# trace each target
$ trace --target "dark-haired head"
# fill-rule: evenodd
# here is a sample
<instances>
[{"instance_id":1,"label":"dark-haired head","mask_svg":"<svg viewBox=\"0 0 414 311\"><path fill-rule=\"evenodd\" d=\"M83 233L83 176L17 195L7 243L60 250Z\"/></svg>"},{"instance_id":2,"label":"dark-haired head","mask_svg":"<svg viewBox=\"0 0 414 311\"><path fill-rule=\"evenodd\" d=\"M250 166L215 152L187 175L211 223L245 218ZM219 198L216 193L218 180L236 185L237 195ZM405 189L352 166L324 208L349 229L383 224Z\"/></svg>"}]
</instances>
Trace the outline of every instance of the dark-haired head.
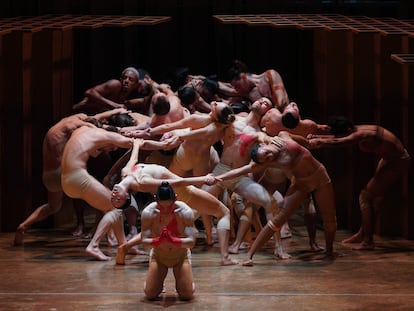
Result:
<instances>
[{"instance_id":1,"label":"dark-haired head","mask_svg":"<svg viewBox=\"0 0 414 311\"><path fill-rule=\"evenodd\" d=\"M299 123L299 119L297 116L290 112L289 112L282 114L282 122L283 126L289 129L293 129L296 128Z\"/></svg>"},{"instance_id":2,"label":"dark-haired head","mask_svg":"<svg viewBox=\"0 0 414 311\"><path fill-rule=\"evenodd\" d=\"M161 93L157 93L159 94L154 95L152 99L152 107L154 114L162 116L168 114L170 110L170 104L167 97L163 94Z\"/></svg>"},{"instance_id":3,"label":"dark-haired head","mask_svg":"<svg viewBox=\"0 0 414 311\"><path fill-rule=\"evenodd\" d=\"M243 112L249 113L250 111L249 104L246 102L236 102L238 103L233 103L231 106L235 114L237 114Z\"/></svg>"},{"instance_id":4,"label":"dark-haired head","mask_svg":"<svg viewBox=\"0 0 414 311\"><path fill-rule=\"evenodd\" d=\"M256 163L260 163L258 159L258 153L260 146L260 144L256 143L252 148L250 154L252 160Z\"/></svg>"},{"instance_id":5,"label":"dark-haired head","mask_svg":"<svg viewBox=\"0 0 414 311\"><path fill-rule=\"evenodd\" d=\"M232 123L235 119L235 117L233 109L228 105L227 105L221 109L221 110L217 115L217 121L220 123L224 124L228 124Z\"/></svg>"},{"instance_id":6,"label":"dark-haired head","mask_svg":"<svg viewBox=\"0 0 414 311\"><path fill-rule=\"evenodd\" d=\"M205 89L212 95L216 94L218 90L219 86L217 81L210 79L206 78L208 79L204 79L202 84L204 89Z\"/></svg>"},{"instance_id":7,"label":"dark-haired head","mask_svg":"<svg viewBox=\"0 0 414 311\"><path fill-rule=\"evenodd\" d=\"M132 116L127 113L120 113L122 114L118 114L111 116L108 120L108 124L113 126L120 127L126 127L135 125L135 121L132 117Z\"/></svg>"},{"instance_id":8,"label":"dark-haired head","mask_svg":"<svg viewBox=\"0 0 414 311\"><path fill-rule=\"evenodd\" d=\"M228 71L228 76L230 81L236 81L240 79L240 74L242 73L246 73L248 72L248 68L247 67L244 63L239 60L234 60L232 64L232 65Z\"/></svg>"},{"instance_id":9,"label":"dark-haired head","mask_svg":"<svg viewBox=\"0 0 414 311\"><path fill-rule=\"evenodd\" d=\"M348 119L344 117L340 116L333 116L328 119L328 123L327 123L330 128L331 133L336 136L342 136L347 135L355 129L355 125Z\"/></svg>"},{"instance_id":10,"label":"dark-haired head","mask_svg":"<svg viewBox=\"0 0 414 311\"><path fill-rule=\"evenodd\" d=\"M168 182L164 181L163 181L160 186L159 186L155 195L156 200L159 201L165 201L174 200L176 199L176 195L174 190Z\"/></svg>"},{"instance_id":11,"label":"dark-haired head","mask_svg":"<svg viewBox=\"0 0 414 311\"><path fill-rule=\"evenodd\" d=\"M88 117L84 119L84 121L92 124L99 128L102 128L103 124L97 119L92 117Z\"/></svg>"},{"instance_id":12,"label":"dark-haired head","mask_svg":"<svg viewBox=\"0 0 414 311\"><path fill-rule=\"evenodd\" d=\"M191 105L196 101L198 95L196 91L193 87L189 86L184 86L179 88L177 94L180 99L182 104L187 108Z\"/></svg>"}]
</instances>

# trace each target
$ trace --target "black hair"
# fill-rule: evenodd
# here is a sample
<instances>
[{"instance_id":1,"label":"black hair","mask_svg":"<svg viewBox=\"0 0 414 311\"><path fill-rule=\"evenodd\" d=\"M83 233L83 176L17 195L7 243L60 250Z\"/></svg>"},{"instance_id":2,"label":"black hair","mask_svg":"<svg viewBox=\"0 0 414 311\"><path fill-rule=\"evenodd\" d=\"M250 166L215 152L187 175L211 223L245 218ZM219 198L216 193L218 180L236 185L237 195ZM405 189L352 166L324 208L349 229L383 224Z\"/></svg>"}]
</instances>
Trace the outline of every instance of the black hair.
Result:
<instances>
[{"instance_id":1,"label":"black hair","mask_svg":"<svg viewBox=\"0 0 414 311\"><path fill-rule=\"evenodd\" d=\"M282 115L282 122L283 126L287 128L292 129L296 128L299 123L299 118L295 116L290 112L287 112Z\"/></svg>"},{"instance_id":2,"label":"black hair","mask_svg":"<svg viewBox=\"0 0 414 311\"><path fill-rule=\"evenodd\" d=\"M118 114L111 116L108 120L108 124L113 126L120 127L124 127L133 126L135 122L131 115L130 115L127 113L120 113L122 114Z\"/></svg>"},{"instance_id":3,"label":"black hair","mask_svg":"<svg viewBox=\"0 0 414 311\"><path fill-rule=\"evenodd\" d=\"M152 106L154 114L162 116L168 114L170 110L170 104L166 96L158 96L153 103Z\"/></svg>"},{"instance_id":4,"label":"black hair","mask_svg":"<svg viewBox=\"0 0 414 311\"><path fill-rule=\"evenodd\" d=\"M196 101L197 97L197 93L195 89L193 87L189 86L184 86L179 88L177 94L181 101L184 106L188 108L188 106L192 104Z\"/></svg>"},{"instance_id":5,"label":"black hair","mask_svg":"<svg viewBox=\"0 0 414 311\"><path fill-rule=\"evenodd\" d=\"M92 124L99 128L102 128L103 126L102 122L101 122L97 119L93 117L88 117L84 119L84 121Z\"/></svg>"},{"instance_id":6,"label":"black hair","mask_svg":"<svg viewBox=\"0 0 414 311\"><path fill-rule=\"evenodd\" d=\"M232 107L228 106L225 106L217 115L217 121L220 123L224 124L228 124L232 123L235 119L234 111L233 111Z\"/></svg>"},{"instance_id":7,"label":"black hair","mask_svg":"<svg viewBox=\"0 0 414 311\"><path fill-rule=\"evenodd\" d=\"M242 102L238 102L231 104L231 106L235 114L237 114L243 112L249 113L250 111L249 104L247 102L243 101Z\"/></svg>"},{"instance_id":8,"label":"black hair","mask_svg":"<svg viewBox=\"0 0 414 311\"><path fill-rule=\"evenodd\" d=\"M156 199L162 201L171 200L175 200L176 196L174 190L168 182L165 181L164 180L158 188L155 197L156 195Z\"/></svg>"},{"instance_id":9,"label":"black hair","mask_svg":"<svg viewBox=\"0 0 414 311\"><path fill-rule=\"evenodd\" d=\"M150 76L149 72L146 70L142 68L138 68L137 70L139 75L139 80L143 80L144 79L146 75Z\"/></svg>"},{"instance_id":10,"label":"black hair","mask_svg":"<svg viewBox=\"0 0 414 311\"><path fill-rule=\"evenodd\" d=\"M251 150L250 155L252 160L256 163L260 163L258 159L258 152L260 145L261 144L257 143L255 144L254 144Z\"/></svg>"},{"instance_id":11,"label":"black hair","mask_svg":"<svg viewBox=\"0 0 414 311\"><path fill-rule=\"evenodd\" d=\"M230 81L236 80L240 80L240 74L243 73L247 73L248 71L247 65L242 62L239 60L234 60L232 64L232 65L228 71L228 76Z\"/></svg>"},{"instance_id":12,"label":"black hair","mask_svg":"<svg viewBox=\"0 0 414 311\"><path fill-rule=\"evenodd\" d=\"M332 116L328 118L328 123L327 123L330 128L331 133L335 135L336 136L340 136L347 135L350 131L355 129L355 125L348 119L344 117L340 116Z\"/></svg>"},{"instance_id":13,"label":"black hair","mask_svg":"<svg viewBox=\"0 0 414 311\"><path fill-rule=\"evenodd\" d=\"M171 88L174 91L178 90L180 87L185 85L187 80L187 78L190 73L190 69L187 67L177 67L171 75L171 77L169 80Z\"/></svg>"},{"instance_id":14,"label":"black hair","mask_svg":"<svg viewBox=\"0 0 414 311\"><path fill-rule=\"evenodd\" d=\"M206 89L213 95L217 93L219 87L218 82L207 78L203 80L202 84L205 89Z\"/></svg>"},{"instance_id":15,"label":"black hair","mask_svg":"<svg viewBox=\"0 0 414 311\"><path fill-rule=\"evenodd\" d=\"M111 132L120 133L120 132L116 126L110 125L103 125L103 127L101 127L107 131Z\"/></svg>"}]
</instances>

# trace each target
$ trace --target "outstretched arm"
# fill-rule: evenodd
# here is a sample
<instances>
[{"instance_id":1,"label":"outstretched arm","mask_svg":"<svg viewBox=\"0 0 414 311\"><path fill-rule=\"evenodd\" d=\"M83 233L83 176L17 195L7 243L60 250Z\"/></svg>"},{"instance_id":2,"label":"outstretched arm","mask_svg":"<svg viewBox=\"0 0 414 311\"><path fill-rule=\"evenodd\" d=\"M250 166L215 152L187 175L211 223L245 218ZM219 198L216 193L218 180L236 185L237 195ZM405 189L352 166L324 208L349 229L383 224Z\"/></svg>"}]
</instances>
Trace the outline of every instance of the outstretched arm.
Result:
<instances>
[{"instance_id":1,"label":"outstretched arm","mask_svg":"<svg viewBox=\"0 0 414 311\"><path fill-rule=\"evenodd\" d=\"M109 118L114 115L118 114L127 113L128 111L127 109L123 108L117 108L113 109L96 114L93 116L94 118L100 121L105 120Z\"/></svg>"},{"instance_id":2,"label":"outstretched arm","mask_svg":"<svg viewBox=\"0 0 414 311\"><path fill-rule=\"evenodd\" d=\"M199 127L202 121L202 119L197 115L192 114L186 117L177 121L160 125L152 128L147 129L151 135L152 136L160 135L173 130L177 129L181 129L189 127L191 128L195 127Z\"/></svg>"},{"instance_id":3,"label":"outstretched arm","mask_svg":"<svg viewBox=\"0 0 414 311\"><path fill-rule=\"evenodd\" d=\"M315 149L325 147L333 147L346 146L354 144L358 142L359 141L359 137L354 133L350 134L350 135L342 137L336 137L332 135L308 135L308 139L309 143L308 148L311 149Z\"/></svg>"},{"instance_id":4,"label":"outstretched arm","mask_svg":"<svg viewBox=\"0 0 414 311\"><path fill-rule=\"evenodd\" d=\"M133 142L133 147L130 154L130 158L123 169L121 171L121 176L125 176L132 168L138 161L139 151L142 140L143 139L134 139Z\"/></svg>"},{"instance_id":5,"label":"outstretched arm","mask_svg":"<svg viewBox=\"0 0 414 311\"><path fill-rule=\"evenodd\" d=\"M248 164L239 168L236 168L229 171L223 174L216 176L217 181L218 180L227 180L235 178L242 175L245 175L251 172L256 172L262 170L264 166L253 162L252 162Z\"/></svg>"},{"instance_id":6,"label":"outstretched arm","mask_svg":"<svg viewBox=\"0 0 414 311\"><path fill-rule=\"evenodd\" d=\"M153 189L160 186L162 182L167 182L173 187L181 187L193 185L196 186L206 184L213 185L217 180L212 174L209 174L204 176L190 177L180 177L168 179L169 178L163 179L154 178L147 175L140 178L140 187L144 189Z\"/></svg>"}]
</instances>

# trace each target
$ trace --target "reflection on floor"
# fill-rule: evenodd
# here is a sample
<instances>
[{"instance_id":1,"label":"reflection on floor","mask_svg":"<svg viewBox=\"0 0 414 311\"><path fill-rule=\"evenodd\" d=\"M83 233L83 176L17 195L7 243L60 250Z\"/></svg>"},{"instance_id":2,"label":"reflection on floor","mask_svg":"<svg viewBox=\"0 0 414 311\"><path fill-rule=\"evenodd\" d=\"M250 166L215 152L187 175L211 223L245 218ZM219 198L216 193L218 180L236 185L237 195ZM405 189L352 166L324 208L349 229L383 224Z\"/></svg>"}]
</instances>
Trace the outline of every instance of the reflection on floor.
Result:
<instances>
[{"instance_id":1,"label":"reflection on floor","mask_svg":"<svg viewBox=\"0 0 414 311\"><path fill-rule=\"evenodd\" d=\"M342 239L349 236L350 232L338 231L334 248L342 255L333 261L324 259L323 255L309 252L305 227L298 225L293 228L293 237L284 240L284 244L293 259L283 261L275 260L271 242L254 256L254 267L244 267L240 265L223 267L219 265L219 257L217 244L210 248L204 246L202 237L193 251L193 270L197 288L195 300L188 302L178 301L175 296L173 276L170 272L165 283L166 291L156 302L145 301L142 289L146 273L148 257L128 255L125 267L116 265L115 261L103 262L95 261L83 252L89 241L71 237L68 230L33 230L26 235L24 246L18 247L12 246L14 233L0 233L0 274L2 279L0 283L0 310L159 310L165 308L172 310L373 310L414 310L414 241L390 239L376 237L377 247L372 251L353 251L350 246L341 244ZM115 257L116 249L102 246L104 251ZM323 233L318 231L318 240L323 246ZM232 256L243 260L244 252Z\"/></svg>"}]
</instances>

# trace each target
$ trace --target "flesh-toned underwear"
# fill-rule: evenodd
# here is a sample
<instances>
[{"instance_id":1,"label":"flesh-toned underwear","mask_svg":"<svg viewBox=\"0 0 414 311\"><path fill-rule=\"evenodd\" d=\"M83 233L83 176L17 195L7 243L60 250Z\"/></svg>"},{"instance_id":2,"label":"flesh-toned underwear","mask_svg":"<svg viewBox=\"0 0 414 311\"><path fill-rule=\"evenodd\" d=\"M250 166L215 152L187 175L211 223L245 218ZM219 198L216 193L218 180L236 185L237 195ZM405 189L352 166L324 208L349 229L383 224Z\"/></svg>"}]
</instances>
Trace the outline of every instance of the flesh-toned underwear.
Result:
<instances>
[{"instance_id":1,"label":"flesh-toned underwear","mask_svg":"<svg viewBox=\"0 0 414 311\"><path fill-rule=\"evenodd\" d=\"M156 262L165 266L169 268L174 268L172 267L182 264L187 258L191 265L191 250L187 248L182 248L174 249L174 251L166 253L153 248L150 251L150 261L156 261Z\"/></svg>"},{"instance_id":2,"label":"flesh-toned underwear","mask_svg":"<svg viewBox=\"0 0 414 311\"><path fill-rule=\"evenodd\" d=\"M43 183L48 191L53 192L61 192L62 190L61 177L61 169L60 167L56 169L51 171L44 171L42 177Z\"/></svg>"},{"instance_id":3,"label":"flesh-toned underwear","mask_svg":"<svg viewBox=\"0 0 414 311\"><path fill-rule=\"evenodd\" d=\"M78 169L68 174L62 175L62 187L65 194L72 198L83 198L83 193L87 190L94 179L85 169Z\"/></svg>"},{"instance_id":4,"label":"flesh-toned underwear","mask_svg":"<svg viewBox=\"0 0 414 311\"><path fill-rule=\"evenodd\" d=\"M310 193L322 186L323 186L332 182L324 166L320 165L312 174L305 177L297 178L295 178L295 186L297 189L307 193Z\"/></svg>"}]
</instances>

